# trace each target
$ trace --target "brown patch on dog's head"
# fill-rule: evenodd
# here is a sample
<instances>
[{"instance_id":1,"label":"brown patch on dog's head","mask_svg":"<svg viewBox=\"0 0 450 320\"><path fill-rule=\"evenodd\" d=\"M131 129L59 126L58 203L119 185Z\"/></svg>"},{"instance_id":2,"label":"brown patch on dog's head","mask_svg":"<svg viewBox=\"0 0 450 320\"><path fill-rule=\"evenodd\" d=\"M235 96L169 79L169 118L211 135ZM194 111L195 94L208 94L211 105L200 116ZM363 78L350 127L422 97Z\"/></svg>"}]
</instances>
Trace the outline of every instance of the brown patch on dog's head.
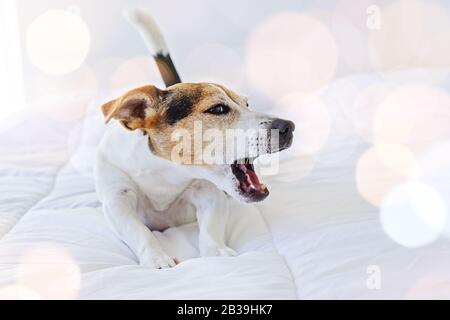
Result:
<instances>
[{"instance_id":1,"label":"brown patch on dog's head","mask_svg":"<svg viewBox=\"0 0 450 320\"><path fill-rule=\"evenodd\" d=\"M141 130L149 136L152 153L172 161L172 152L180 142L173 138L175 132L179 132L189 134L192 140L191 148L184 148L178 156L184 159L190 159L190 163L194 163L196 148L193 147L195 134L202 135L205 130L212 129L218 130L223 133L230 128L239 120L240 114L247 106L247 100L228 89L219 85L204 83L198 84L178 84L165 90L161 90L153 86L146 86L130 91L118 99L103 105L102 110L107 122L115 118L126 128L130 130Z\"/></svg>"}]
</instances>

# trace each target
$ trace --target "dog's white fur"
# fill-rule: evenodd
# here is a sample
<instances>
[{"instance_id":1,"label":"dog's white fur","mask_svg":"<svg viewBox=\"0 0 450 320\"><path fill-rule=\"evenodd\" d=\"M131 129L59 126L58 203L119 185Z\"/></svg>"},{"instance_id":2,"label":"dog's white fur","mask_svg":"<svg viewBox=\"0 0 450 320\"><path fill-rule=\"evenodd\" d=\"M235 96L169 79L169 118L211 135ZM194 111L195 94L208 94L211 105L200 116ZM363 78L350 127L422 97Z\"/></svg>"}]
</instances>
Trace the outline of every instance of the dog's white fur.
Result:
<instances>
[{"instance_id":1,"label":"dog's white fur","mask_svg":"<svg viewBox=\"0 0 450 320\"><path fill-rule=\"evenodd\" d=\"M226 255L235 255L236 253L225 245L224 235L228 211L226 195L212 183L205 180L194 180L202 177L201 170L186 166L176 166L167 160L151 154L148 145L148 140L139 132L127 132L120 124L113 122L109 126L99 147L95 172L97 192L102 202L107 220L119 238L123 240L137 256L141 264L157 268L175 267L175 260L164 252L157 240L147 226L157 230L193 222L198 219L200 230L199 243L201 256Z\"/></svg>"},{"instance_id":2,"label":"dog's white fur","mask_svg":"<svg viewBox=\"0 0 450 320\"><path fill-rule=\"evenodd\" d=\"M236 252L225 244L225 233L228 211L228 197L224 192L239 199L238 183L229 165L216 165L207 167L178 165L155 155L150 151L148 137L138 130L133 132L125 130L117 121L112 121L109 125L98 149L95 171L97 193L102 203L106 219L118 237L124 241L136 255L141 265L157 268L168 268L176 265L176 259L166 254L149 228L153 230L162 230L171 227L198 221L199 227L199 248L201 256L234 256ZM167 50L164 39L152 18L141 12L134 12L129 15L144 36L149 46L155 50ZM273 118L251 111L244 107L235 104L241 111L241 120L236 125L241 128L266 126ZM226 100L228 95L217 88ZM230 98L229 104L235 103Z\"/></svg>"},{"instance_id":3,"label":"dog's white fur","mask_svg":"<svg viewBox=\"0 0 450 320\"><path fill-rule=\"evenodd\" d=\"M155 237L147 226L161 230L174 226L198 221L200 229L199 248L202 256L225 255L236 255L236 252L226 246L224 236L228 212L227 196L212 183L205 180L193 180L206 177L210 174L192 167L177 166L152 154L148 146L148 139L139 132L127 132L119 123L113 122L108 127L98 149L95 171L96 189L103 206L106 219L118 237L124 241L137 256L141 265L157 268L168 268L176 265L176 260L165 253ZM138 28L146 41L147 45L157 53L167 53L167 47L164 39L156 24L150 16L139 10L128 12L128 17ZM233 188L231 181L229 188Z\"/></svg>"},{"instance_id":4,"label":"dog's white fur","mask_svg":"<svg viewBox=\"0 0 450 320\"><path fill-rule=\"evenodd\" d=\"M154 20L152 16L148 14L144 11L139 9L131 9L125 11L125 16L129 22L135 26L140 33L149 49L156 54L168 54L168 48L165 40L157 24Z\"/></svg>"}]
</instances>

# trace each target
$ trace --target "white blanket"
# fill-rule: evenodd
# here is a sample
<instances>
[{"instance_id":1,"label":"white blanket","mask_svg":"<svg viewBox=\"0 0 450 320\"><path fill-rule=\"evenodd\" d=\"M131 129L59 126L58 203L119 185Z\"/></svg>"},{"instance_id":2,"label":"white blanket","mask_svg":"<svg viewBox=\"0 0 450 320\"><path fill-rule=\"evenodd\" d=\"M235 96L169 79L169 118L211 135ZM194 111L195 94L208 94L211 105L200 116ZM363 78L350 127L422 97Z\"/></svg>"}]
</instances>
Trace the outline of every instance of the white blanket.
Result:
<instances>
[{"instance_id":1,"label":"white blanket","mask_svg":"<svg viewBox=\"0 0 450 320\"><path fill-rule=\"evenodd\" d=\"M136 258L125 244L115 237L106 224L95 193L92 175L92 158L100 133L85 129L103 126L98 116L87 119L82 128L75 128L70 135L45 121L31 120L15 131L27 129L26 139L14 139L11 135L0 138L0 298L117 299L361 299L435 297L450 299L450 249L445 238L421 249L406 249L389 239L381 228L377 208L370 205L359 195L355 183L355 163L368 144L353 136L334 134L350 123L344 113L336 112L333 131L312 172L303 177L307 158L284 158L279 175L266 179L272 193L267 201L258 205L246 205L233 202L231 219L227 229L228 243L241 254L235 258L198 258L197 225L193 224L171 229L157 235L166 250L183 262L171 270L150 270L137 264ZM365 85L373 78L364 76L336 83L324 92L324 101L328 104L335 102L343 104L353 101L359 85ZM76 148L65 140L74 134L80 138ZM355 86L352 92L348 91L348 81Z\"/></svg>"}]
</instances>

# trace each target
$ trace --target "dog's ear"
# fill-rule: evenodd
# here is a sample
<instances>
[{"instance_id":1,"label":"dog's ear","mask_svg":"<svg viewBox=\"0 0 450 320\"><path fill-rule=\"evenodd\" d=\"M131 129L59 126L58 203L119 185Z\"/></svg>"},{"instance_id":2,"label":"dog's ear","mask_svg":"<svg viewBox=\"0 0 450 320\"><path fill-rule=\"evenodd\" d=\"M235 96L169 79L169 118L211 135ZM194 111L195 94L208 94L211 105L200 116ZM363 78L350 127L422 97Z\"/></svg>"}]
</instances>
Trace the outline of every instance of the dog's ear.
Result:
<instances>
[{"instance_id":1,"label":"dog's ear","mask_svg":"<svg viewBox=\"0 0 450 320\"><path fill-rule=\"evenodd\" d=\"M113 100L105 104L101 107L102 111L103 114L106 120L104 121L107 123L109 123L112 118L113 110L115 106L117 100Z\"/></svg>"},{"instance_id":2,"label":"dog's ear","mask_svg":"<svg viewBox=\"0 0 450 320\"><path fill-rule=\"evenodd\" d=\"M107 123L108 123L113 119L117 120L129 130L135 130L144 128L146 121L157 113L161 99L162 91L154 86L147 86L131 91L118 99L108 102L102 106L102 111Z\"/></svg>"}]
</instances>

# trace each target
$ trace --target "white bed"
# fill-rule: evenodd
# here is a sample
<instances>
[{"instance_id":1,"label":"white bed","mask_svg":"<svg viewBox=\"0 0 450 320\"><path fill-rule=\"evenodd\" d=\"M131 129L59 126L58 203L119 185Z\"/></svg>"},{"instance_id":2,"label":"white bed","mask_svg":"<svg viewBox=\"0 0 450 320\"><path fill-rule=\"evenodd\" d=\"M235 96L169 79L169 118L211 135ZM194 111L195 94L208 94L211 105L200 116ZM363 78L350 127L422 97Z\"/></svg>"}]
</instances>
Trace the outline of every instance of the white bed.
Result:
<instances>
[{"instance_id":1,"label":"white bed","mask_svg":"<svg viewBox=\"0 0 450 320\"><path fill-rule=\"evenodd\" d=\"M0 138L0 298L113 299L341 299L450 298L450 249L445 238L423 248L407 249L392 241L381 228L378 209L361 198L355 183L355 163L367 146L365 142L345 129L352 126L351 120L341 107L353 103L358 92L369 84L378 81L376 76L364 75L337 81L322 93L323 102L333 107L333 128L327 143L319 155L313 170L304 177L306 158L284 158L280 174L266 179L272 193L267 201L257 206L234 203L227 235L229 242L241 255L235 258L198 258L196 224L189 225L156 234L167 251L182 260L181 264L171 270L151 270L137 265L135 256L107 227L94 188L92 177L92 158L101 132L102 124L99 114L94 114L69 132L65 127L44 118L31 118Z\"/></svg>"}]
</instances>

